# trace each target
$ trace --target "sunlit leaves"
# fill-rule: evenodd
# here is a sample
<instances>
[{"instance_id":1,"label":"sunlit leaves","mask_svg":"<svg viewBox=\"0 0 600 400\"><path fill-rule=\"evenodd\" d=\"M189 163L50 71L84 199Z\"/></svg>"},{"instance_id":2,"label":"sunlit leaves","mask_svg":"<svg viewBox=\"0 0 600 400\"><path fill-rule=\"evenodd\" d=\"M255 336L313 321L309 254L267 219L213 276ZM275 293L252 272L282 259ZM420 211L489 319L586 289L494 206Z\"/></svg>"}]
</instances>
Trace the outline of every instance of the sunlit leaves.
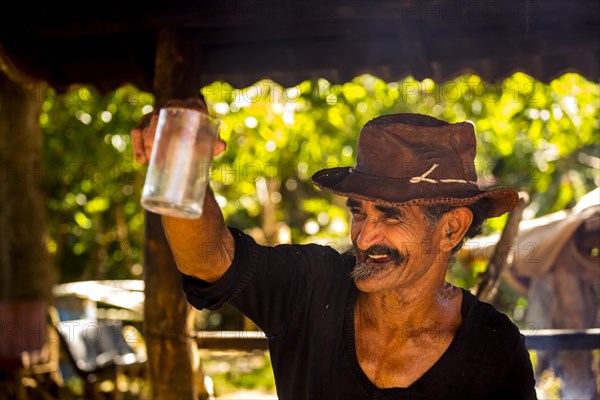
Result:
<instances>
[{"instance_id":1,"label":"sunlit leaves","mask_svg":"<svg viewBox=\"0 0 600 400\"><path fill-rule=\"evenodd\" d=\"M323 79L304 81L293 87L285 88L270 80L263 80L247 88L234 88L227 83L216 82L202 89L211 113L221 120L220 137L227 142L227 151L215 160L211 175L212 183L228 223L243 229L256 228L274 242L291 233L291 240L298 242L313 241L344 242L348 235L347 215L342 199L316 189L309 178L321 168L354 165L359 130L366 122L379 115L397 112L419 112L453 122L468 120L474 124L478 140L477 169L484 187L507 186L530 192L533 202L525 214L528 218L571 206L585 193L600 183L600 139L598 122L599 86L575 74L567 74L545 85L522 73L516 73L502 82L489 83L474 75L463 75L449 82L419 81L411 78L389 83L371 75L363 75L343 84L334 84ZM75 88L60 96L49 90L43 104L40 123L45 133L45 162L39 175L47 190L51 215L50 233L65 278L78 278L92 265L102 264L101 274L112 277L128 276L130 264L139 263L143 220L139 199L145 169L132 160L129 131L145 114L153 110L153 97L128 85L102 96L92 88ZM505 216L487 222L487 231L502 229Z\"/></svg>"},{"instance_id":2,"label":"sunlit leaves","mask_svg":"<svg viewBox=\"0 0 600 400\"><path fill-rule=\"evenodd\" d=\"M74 216L75 221L81 228L86 229L90 229L92 226L92 222L84 213L77 211Z\"/></svg>"},{"instance_id":3,"label":"sunlit leaves","mask_svg":"<svg viewBox=\"0 0 600 400\"><path fill-rule=\"evenodd\" d=\"M44 132L44 164L39 174L40 180L48 193L50 213L49 235L57 247L56 267L61 270L61 279L79 279L83 276L94 277L131 277L127 268L128 263L139 262L143 218L139 204L139 193L143 177L140 166L133 161L129 133L144 113L152 110L153 97L128 85L108 94L100 94L95 89L86 87L74 87L59 96L50 88L43 103L40 123ZM122 254L136 255L134 261L131 257L124 261ZM61 228L72 221L70 229Z\"/></svg>"}]
</instances>

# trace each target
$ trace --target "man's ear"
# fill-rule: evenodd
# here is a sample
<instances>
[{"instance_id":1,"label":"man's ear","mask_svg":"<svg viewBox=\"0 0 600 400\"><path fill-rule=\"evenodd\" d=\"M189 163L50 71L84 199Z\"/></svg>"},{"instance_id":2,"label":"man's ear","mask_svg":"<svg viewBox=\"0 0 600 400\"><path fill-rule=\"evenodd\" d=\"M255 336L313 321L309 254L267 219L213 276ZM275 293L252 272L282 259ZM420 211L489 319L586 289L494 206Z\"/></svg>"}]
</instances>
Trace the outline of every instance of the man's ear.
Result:
<instances>
[{"instance_id":1,"label":"man's ear","mask_svg":"<svg viewBox=\"0 0 600 400\"><path fill-rule=\"evenodd\" d=\"M442 216L441 224L442 228L441 233L440 247L444 250L450 252L462 239L471 225L473 219L473 215L470 209L466 207L459 207L453 209Z\"/></svg>"}]
</instances>

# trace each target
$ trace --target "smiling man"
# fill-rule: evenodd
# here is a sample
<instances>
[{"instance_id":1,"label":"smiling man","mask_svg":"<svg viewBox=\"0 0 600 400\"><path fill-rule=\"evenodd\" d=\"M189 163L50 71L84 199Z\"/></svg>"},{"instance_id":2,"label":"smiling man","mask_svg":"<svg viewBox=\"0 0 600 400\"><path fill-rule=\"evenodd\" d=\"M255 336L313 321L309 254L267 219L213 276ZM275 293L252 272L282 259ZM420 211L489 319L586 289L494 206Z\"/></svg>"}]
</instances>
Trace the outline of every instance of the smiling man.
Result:
<instances>
[{"instance_id":1,"label":"smiling man","mask_svg":"<svg viewBox=\"0 0 600 400\"><path fill-rule=\"evenodd\" d=\"M511 210L519 200L516 191L502 187L484 192L478 188L474 163L476 142L472 124L466 122L453 124L420 114L396 114L378 117L364 125L359 138L356 166L327 169L317 172L312 179L319 188L345 197L352 216L351 237L353 248L341 254L328 246L306 245L260 246L249 236L232 227L227 227L212 193L206 197L203 216L194 221L163 217L163 224L180 271L188 301L197 308L217 309L227 301L253 320L267 334L279 399L319 400L417 399L536 399L533 373L524 339L515 325L504 315L464 290L453 286L444 280L453 255L465 239L477 234L483 221ZM154 133L149 128L133 132L138 154L143 151L142 137L151 138ZM215 146L216 155L224 149L222 141Z\"/></svg>"}]
</instances>

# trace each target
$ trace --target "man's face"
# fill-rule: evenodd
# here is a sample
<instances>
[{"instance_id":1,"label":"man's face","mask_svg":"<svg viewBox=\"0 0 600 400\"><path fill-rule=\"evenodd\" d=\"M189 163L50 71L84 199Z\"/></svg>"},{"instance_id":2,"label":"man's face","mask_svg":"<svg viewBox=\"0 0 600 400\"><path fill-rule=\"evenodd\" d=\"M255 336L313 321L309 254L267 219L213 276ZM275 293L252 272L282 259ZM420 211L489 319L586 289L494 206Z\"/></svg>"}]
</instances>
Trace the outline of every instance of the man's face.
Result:
<instances>
[{"instance_id":1,"label":"man's face","mask_svg":"<svg viewBox=\"0 0 600 400\"><path fill-rule=\"evenodd\" d=\"M349 198L347 204L352 215L351 237L356 257L356 263L352 276L358 288L364 292L375 292L392 290L412 286L423 280L439 279L441 274L445 275L446 266L432 271L430 267L441 254L438 246L439 236L438 227L431 227L418 206L409 206L400 208L381 205L373 202Z\"/></svg>"}]
</instances>

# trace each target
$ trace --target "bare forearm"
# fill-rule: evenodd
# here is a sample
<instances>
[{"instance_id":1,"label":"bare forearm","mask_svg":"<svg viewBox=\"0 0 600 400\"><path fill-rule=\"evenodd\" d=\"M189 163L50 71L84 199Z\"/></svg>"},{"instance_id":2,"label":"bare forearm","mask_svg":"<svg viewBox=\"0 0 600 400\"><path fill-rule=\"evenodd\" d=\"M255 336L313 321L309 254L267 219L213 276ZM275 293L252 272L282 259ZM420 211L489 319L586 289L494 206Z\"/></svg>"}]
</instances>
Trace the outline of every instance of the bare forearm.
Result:
<instances>
[{"instance_id":1,"label":"bare forearm","mask_svg":"<svg viewBox=\"0 0 600 400\"><path fill-rule=\"evenodd\" d=\"M224 221L221 211L214 197L213 191L209 189L206 194L201 218L194 220L189 220L162 216L163 226L179 270L184 274L191 275L208 282L215 282L225 273L231 264L234 254L234 240Z\"/></svg>"}]
</instances>

